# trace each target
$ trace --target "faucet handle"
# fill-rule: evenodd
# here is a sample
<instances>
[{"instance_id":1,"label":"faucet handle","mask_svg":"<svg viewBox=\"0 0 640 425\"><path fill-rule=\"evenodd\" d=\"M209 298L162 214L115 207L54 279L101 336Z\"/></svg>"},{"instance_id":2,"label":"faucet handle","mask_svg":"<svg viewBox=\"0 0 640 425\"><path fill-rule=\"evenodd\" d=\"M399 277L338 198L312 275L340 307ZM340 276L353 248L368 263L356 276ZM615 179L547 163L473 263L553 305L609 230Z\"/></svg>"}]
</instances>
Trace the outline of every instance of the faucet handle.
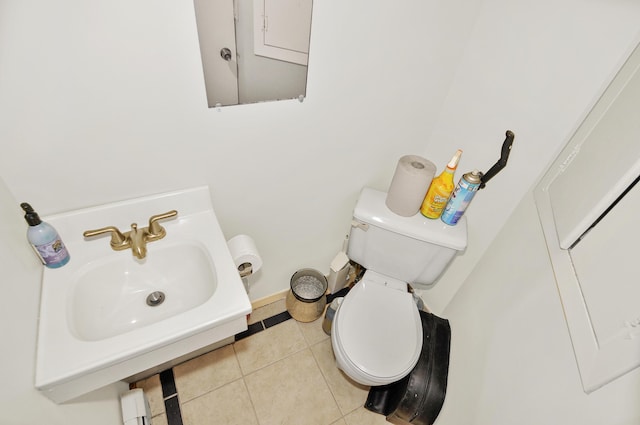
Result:
<instances>
[{"instance_id":1,"label":"faucet handle","mask_svg":"<svg viewBox=\"0 0 640 425\"><path fill-rule=\"evenodd\" d=\"M149 235L156 239L160 239L164 237L166 233L165 229L157 221L177 216L178 212L176 210L172 210L165 213L152 216L149 219L149 224L148 229Z\"/></svg>"},{"instance_id":2,"label":"faucet handle","mask_svg":"<svg viewBox=\"0 0 640 425\"><path fill-rule=\"evenodd\" d=\"M117 249L124 249L128 247L125 235L120 232L119 229L113 226L108 226L103 228L92 230L88 230L82 233L84 237L91 237L107 233L111 233L111 244L112 248Z\"/></svg>"}]
</instances>

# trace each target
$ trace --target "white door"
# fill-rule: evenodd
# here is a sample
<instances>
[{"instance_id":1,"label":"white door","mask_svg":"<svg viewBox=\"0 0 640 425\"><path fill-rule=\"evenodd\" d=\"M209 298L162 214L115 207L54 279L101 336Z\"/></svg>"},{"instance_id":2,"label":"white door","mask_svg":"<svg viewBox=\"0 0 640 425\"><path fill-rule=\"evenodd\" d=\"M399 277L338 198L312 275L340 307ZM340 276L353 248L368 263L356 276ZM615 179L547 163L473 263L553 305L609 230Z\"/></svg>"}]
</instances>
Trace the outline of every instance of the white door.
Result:
<instances>
[{"instance_id":1,"label":"white door","mask_svg":"<svg viewBox=\"0 0 640 425\"><path fill-rule=\"evenodd\" d=\"M201 54L203 64L208 105L210 107L238 104L238 78L235 33L234 7L233 0L195 0L196 17ZM229 54L226 60L221 53L224 49L228 49Z\"/></svg>"}]
</instances>

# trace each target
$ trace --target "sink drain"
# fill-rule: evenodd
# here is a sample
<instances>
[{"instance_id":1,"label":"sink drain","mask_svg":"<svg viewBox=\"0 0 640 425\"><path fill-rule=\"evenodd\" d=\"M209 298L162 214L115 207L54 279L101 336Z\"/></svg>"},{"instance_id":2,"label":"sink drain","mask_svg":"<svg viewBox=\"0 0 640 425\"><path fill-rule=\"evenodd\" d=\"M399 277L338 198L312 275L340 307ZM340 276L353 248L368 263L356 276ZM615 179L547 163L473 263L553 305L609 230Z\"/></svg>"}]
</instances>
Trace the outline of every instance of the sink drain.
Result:
<instances>
[{"instance_id":1,"label":"sink drain","mask_svg":"<svg viewBox=\"0 0 640 425\"><path fill-rule=\"evenodd\" d=\"M147 305L152 306L157 306L163 303L165 299L165 295L163 292L159 291L154 291L147 296L146 301Z\"/></svg>"}]
</instances>

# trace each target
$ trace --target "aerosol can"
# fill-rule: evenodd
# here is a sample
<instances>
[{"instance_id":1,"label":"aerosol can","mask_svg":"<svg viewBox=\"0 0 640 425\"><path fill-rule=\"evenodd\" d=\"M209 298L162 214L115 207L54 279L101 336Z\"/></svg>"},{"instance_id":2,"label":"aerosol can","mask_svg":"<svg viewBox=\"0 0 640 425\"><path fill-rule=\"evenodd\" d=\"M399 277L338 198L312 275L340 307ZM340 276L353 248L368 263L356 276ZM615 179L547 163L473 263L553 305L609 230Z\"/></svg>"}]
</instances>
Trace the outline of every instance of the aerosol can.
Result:
<instances>
[{"instance_id":1,"label":"aerosol can","mask_svg":"<svg viewBox=\"0 0 640 425\"><path fill-rule=\"evenodd\" d=\"M448 201L441 216L441 220L448 225L455 225L463 215L467 207L480 187L481 183L481 173L477 170L467 173L462 176Z\"/></svg>"},{"instance_id":2,"label":"aerosol can","mask_svg":"<svg viewBox=\"0 0 640 425\"><path fill-rule=\"evenodd\" d=\"M462 216L478 190L483 189L488 181L506 166L515 136L513 132L506 130L506 138L502 146L500 159L484 174L477 170L467 173L462 176L452 194L449 198L441 216L441 220L446 224L454 226Z\"/></svg>"}]
</instances>

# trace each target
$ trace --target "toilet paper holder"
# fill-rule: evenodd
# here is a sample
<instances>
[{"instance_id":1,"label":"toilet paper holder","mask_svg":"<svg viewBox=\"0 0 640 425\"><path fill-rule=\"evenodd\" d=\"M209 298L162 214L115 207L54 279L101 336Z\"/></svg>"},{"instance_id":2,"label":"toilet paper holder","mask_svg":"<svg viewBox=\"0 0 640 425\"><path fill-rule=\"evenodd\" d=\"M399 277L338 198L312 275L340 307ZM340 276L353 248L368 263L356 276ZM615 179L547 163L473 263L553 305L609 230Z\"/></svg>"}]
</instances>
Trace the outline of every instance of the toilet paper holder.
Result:
<instances>
[{"instance_id":1,"label":"toilet paper holder","mask_svg":"<svg viewBox=\"0 0 640 425\"><path fill-rule=\"evenodd\" d=\"M254 274L260 270L262 265L262 259L256 248L255 243L251 237L246 235L237 235L227 241L228 247L239 274L248 294L249 291L249 284L248 280L250 276Z\"/></svg>"},{"instance_id":2,"label":"toilet paper holder","mask_svg":"<svg viewBox=\"0 0 640 425\"><path fill-rule=\"evenodd\" d=\"M238 265L237 269L241 278L243 284L247 293L249 293L249 281L248 279L251 274L253 274L253 268L252 264L248 262L245 262Z\"/></svg>"},{"instance_id":3,"label":"toilet paper holder","mask_svg":"<svg viewBox=\"0 0 640 425\"><path fill-rule=\"evenodd\" d=\"M252 274L253 272L253 268L252 264L248 262L245 262L240 264L237 268L241 278L246 278Z\"/></svg>"}]
</instances>

